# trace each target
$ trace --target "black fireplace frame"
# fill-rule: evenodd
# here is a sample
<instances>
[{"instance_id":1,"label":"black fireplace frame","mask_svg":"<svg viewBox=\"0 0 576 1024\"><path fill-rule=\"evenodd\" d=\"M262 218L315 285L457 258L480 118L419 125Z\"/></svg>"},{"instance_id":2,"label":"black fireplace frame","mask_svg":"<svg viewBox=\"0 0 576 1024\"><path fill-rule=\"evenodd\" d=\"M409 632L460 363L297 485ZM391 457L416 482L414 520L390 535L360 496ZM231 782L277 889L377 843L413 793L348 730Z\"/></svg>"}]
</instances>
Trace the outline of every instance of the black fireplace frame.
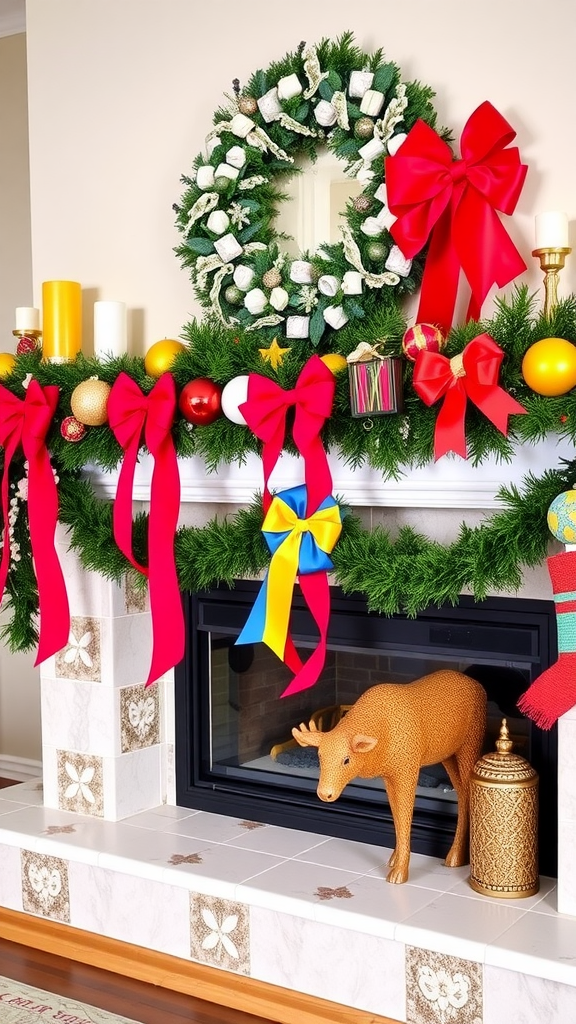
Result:
<instances>
[{"instance_id":1,"label":"black fireplace frame","mask_svg":"<svg viewBox=\"0 0 576 1024\"><path fill-rule=\"evenodd\" d=\"M225 585L200 593L183 595L187 635L186 655L175 671L176 791L178 805L387 847L394 847L394 828L388 806L377 801L373 806L345 791L336 803L325 805L317 799L314 780L297 779L297 784L284 776L281 786L262 772L257 779L221 777L209 769L209 710L207 697L208 657L207 630L221 628L238 636L261 584L251 581L238 581L232 589ZM525 662L532 680L557 659L556 619L553 601L492 596L481 603L463 594L456 606L430 607L413 619L401 614L389 616L368 612L363 595L344 595L338 586L331 589L331 618L329 642L355 644L368 643L383 651L401 650L410 641L410 651L455 657L463 649L470 664L484 642L500 644L495 653ZM539 772L541 791L546 791L546 799L539 802L539 857L541 874L555 877L557 873L557 727L545 732L531 723L531 764ZM446 801L429 799L414 814L411 846L413 851L443 858L452 843L455 819L446 812ZM297 589L293 602L292 633L296 642L310 636L310 618L302 597ZM360 622L364 635L359 636Z\"/></svg>"}]
</instances>

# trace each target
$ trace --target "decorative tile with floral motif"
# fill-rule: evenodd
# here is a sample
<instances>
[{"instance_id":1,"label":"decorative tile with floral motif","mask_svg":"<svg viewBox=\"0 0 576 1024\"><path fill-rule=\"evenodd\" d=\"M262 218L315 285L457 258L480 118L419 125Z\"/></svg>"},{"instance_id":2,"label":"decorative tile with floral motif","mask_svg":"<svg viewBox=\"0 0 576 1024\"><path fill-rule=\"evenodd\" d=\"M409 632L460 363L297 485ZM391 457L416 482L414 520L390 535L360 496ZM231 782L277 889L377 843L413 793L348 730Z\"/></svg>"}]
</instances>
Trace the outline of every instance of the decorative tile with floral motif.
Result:
<instances>
[{"instance_id":1,"label":"decorative tile with floral motif","mask_svg":"<svg viewBox=\"0 0 576 1024\"><path fill-rule=\"evenodd\" d=\"M144 683L119 689L121 736L121 747L122 753L129 752L156 744L160 742L160 690L158 686L153 686L146 688Z\"/></svg>"},{"instance_id":2,"label":"decorative tile with floral motif","mask_svg":"<svg viewBox=\"0 0 576 1024\"><path fill-rule=\"evenodd\" d=\"M240 826L249 831L258 829L264 827L263 823L252 821L246 820L242 820L244 821L239 822Z\"/></svg>"},{"instance_id":3,"label":"decorative tile with floral motif","mask_svg":"<svg viewBox=\"0 0 576 1024\"><path fill-rule=\"evenodd\" d=\"M63 825L59 826L55 825L49 825L42 833L50 836L60 834L73 834L77 831L74 825Z\"/></svg>"},{"instance_id":4,"label":"decorative tile with floral motif","mask_svg":"<svg viewBox=\"0 0 576 1024\"><path fill-rule=\"evenodd\" d=\"M101 677L100 628L99 619L81 616L73 617L71 619L70 631L67 645L56 655L55 664L55 674L57 678L63 678L94 681L99 681Z\"/></svg>"},{"instance_id":5,"label":"decorative tile with floral motif","mask_svg":"<svg viewBox=\"0 0 576 1024\"><path fill-rule=\"evenodd\" d=\"M249 909L246 905L206 895L190 893L191 958L197 961L241 974L249 975L250 969L249 942Z\"/></svg>"},{"instance_id":6,"label":"decorative tile with floral motif","mask_svg":"<svg viewBox=\"0 0 576 1024\"><path fill-rule=\"evenodd\" d=\"M148 591L146 586L139 586L136 582L132 574L128 573L124 578L124 597L126 613L131 614L143 613L149 609Z\"/></svg>"},{"instance_id":7,"label":"decorative tile with floral motif","mask_svg":"<svg viewBox=\"0 0 576 1024\"><path fill-rule=\"evenodd\" d=\"M70 924L70 906L67 862L60 858L21 850L22 903L23 911Z\"/></svg>"},{"instance_id":8,"label":"decorative tile with floral motif","mask_svg":"<svg viewBox=\"0 0 576 1024\"><path fill-rule=\"evenodd\" d=\"M482 964L414 947L406 947L406 988L407 1024L482 1024L483 1009Z\"/></svg>"},{"instance_id":9,"label":"decorative tile with floral motif","mask_svg":"<svg viewBox=\"0 0 576 1024\"><path fill-rule=\"evenodd\" d=\"M203 860L200 854L194 853L186 855L174 853L167 862L174 866L178 866L182 864L201 864Z\"/></svg>"},{"instance_id":10,"label":"decorative tile with floral motif","mask_svg":"<svg viewBox=\"0 0 576 1024\"><path fill-rule=\"evenodd\" d=\"M60 809L74 812L103 817L103 774L102 759L93 755L86 755L65 751L57 751L58 805Z\"/></svg>"}]
</instances>

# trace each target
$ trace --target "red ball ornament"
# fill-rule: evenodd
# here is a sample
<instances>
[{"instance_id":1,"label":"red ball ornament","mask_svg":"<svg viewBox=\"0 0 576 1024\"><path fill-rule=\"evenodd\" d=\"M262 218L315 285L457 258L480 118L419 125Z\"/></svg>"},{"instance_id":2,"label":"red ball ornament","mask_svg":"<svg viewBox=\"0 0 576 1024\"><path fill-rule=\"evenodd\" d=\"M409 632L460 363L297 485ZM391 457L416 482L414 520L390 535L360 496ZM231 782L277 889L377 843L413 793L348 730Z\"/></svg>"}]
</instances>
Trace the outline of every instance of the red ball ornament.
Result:
<instances>
[{"instance_id":1,"label":"red ball ornament","mask_svg":"<svg viewBox=\"0 0 576 1024\"><path fill-rule=\"evenodd\" d=\"M425 323L416 324L405 332L402 341L402 349L407 359L413 362L415 361L420 351L441 352L446 344L446 338L436 325Z\"/></svg>"},{"instance_id":2,"label":"red ball ornament","mask_svg":"<svg viewBox=\"0 0 576 1024\"><path fill-rule=\"evenodd\" d=\"M68 416L63 420L60 429L61 435L67 442L78 442L83 438L86 432L85 426L73 416Z\"/></svg>"},{"instance_id":3,"label":"red ball ornament","mask_svg":"<svg viewBox=\"0 0 576 1024\"><path fill-rule=\"evenodd\" d=\"M221 415L221 395L222 389L212 381L206 378L197 378L184 386L179 399L179 408L186 421L198 426L205 426L211 423Z\"/></svg>"}]
</instances>

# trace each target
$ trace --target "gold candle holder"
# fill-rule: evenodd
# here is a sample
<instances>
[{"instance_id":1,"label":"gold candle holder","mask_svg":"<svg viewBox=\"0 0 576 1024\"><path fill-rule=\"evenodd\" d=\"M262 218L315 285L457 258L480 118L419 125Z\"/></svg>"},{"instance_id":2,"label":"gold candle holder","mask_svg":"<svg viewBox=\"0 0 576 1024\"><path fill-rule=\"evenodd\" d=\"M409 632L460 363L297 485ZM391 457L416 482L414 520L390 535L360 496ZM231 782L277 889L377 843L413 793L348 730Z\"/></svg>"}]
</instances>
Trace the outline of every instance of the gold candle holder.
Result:
<instances>
[{"instance_id":1,"label":"gold candle holder","mask_svg":"<svg viewBox=\"0 0 576 1024\"><path fill-rule=\"evenodd\" d=\"M18 339L17 350L17 354L21 354L21 351L28 351L28 349L20 345L21 341L23 343L29 339L34 346L34 348L40 350L42 346L41 343L42 331L38 329L28 329L26 330L16 329L11 332ZM22 350L19 351L19 346Z\"/></svg>"},{"instance_id":2,"label":"gold candle holder","mask_svg":"<svg viewBox=\"0 0 576 1024\"><path fill-rule=\"evenodd\" d=\"M566 256L572 252L570 247L549 248L545 247L533 250L532 255L539 258L540 267L544 273L544 284L545 294L544 311L546 318L550 318L558 301L557 294L559 272L564 267Z\"/></svg>"}]
</instances>

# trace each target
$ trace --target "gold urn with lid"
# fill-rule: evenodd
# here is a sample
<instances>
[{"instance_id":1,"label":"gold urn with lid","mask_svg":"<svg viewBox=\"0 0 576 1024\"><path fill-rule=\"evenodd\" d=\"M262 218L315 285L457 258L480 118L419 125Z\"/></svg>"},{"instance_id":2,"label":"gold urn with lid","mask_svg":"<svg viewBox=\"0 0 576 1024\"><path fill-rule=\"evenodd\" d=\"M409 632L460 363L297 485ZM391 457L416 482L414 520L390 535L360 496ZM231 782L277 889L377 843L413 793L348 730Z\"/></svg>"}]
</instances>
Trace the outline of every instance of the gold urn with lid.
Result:
<instances>
[{"instance_id":1,"label":"gold urn with lid","mask_svg":"<svg viewBox=\"0 0 576 1024\"><path fill-rule=\"evenodd\" d=\"M504 898L523 898L535 894L539 888L538 861L538 774L524 758L512 753L513 742L510 738L506 720L503 718L496 751L484 755L476 764L470 779L470 885L477 893Z\"/></svg>"}]
</instances>

